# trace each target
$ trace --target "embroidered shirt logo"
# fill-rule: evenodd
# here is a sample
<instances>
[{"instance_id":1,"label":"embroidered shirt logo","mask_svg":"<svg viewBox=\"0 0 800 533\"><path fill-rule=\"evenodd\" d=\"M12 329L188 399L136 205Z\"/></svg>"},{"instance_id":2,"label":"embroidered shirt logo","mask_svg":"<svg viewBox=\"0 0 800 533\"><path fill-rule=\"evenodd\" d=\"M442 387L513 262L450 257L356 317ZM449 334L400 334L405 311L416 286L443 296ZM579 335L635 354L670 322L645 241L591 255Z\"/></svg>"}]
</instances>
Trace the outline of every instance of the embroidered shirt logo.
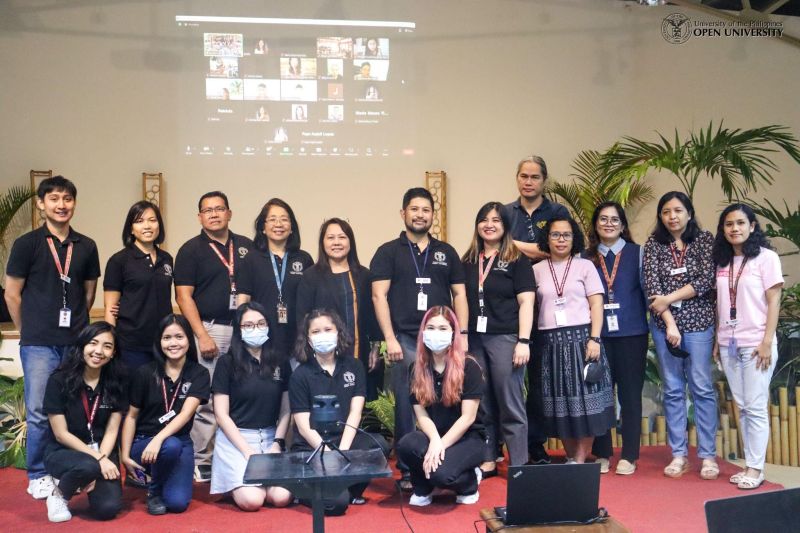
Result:
<instances>
[{"instance_id":1,"label":"embroidered shirt logo","mask_svg":"<svg viewBox=\"0 0 800 533\"><path fill-rule=\"evenodd\" d=\"M434 265L448 266L447 261L447 257L445 253L441 251L438 251L434 253L434 261L431 263Z\"/></svg>"},{"instance_id":2,"label":"embroidered shirt logo","mask_svg":"<svg viewBox=\"0 0 800 533\"><path fill-rule=\"evenodd\" d=\"M166 265L163 265L163 269L164 275L168 276L172 276L173 272L172 266L168 264L164 264Z\"/></svg>"},{"instance_id":3,"label":"embroidered shirt logo","mask_svg":"<svg viewBox=\"0 0 800 533\"><path fill-rule=\"evenodd\" d=\"M244 258L248 253L248 249L245 247L239 247L238 250L238 254L240 259Z\"/></svg>"},{"instance_id":4,"label":"embroidered shirt logo","mask_svg":"<svg viewBox=\"0 0 800 533\"><path fill-rule=\"evenodd\" d=\"M355 374L352 372L348 371L343 374L344 384L344 388L352 387L355 386Z\"/></svg>"},{"instance_id":5,"label":"embroidered shirt logo","mask_svg":"<svg viewBox=\"0 0 800 533\"><path fill-rule=\"evenodd\" d=\"M303 266L302 262L298 261L294 261L291 266L292 270L292 274L298 275L302 275L303 271Z\"/></svg>"}]
</instances>

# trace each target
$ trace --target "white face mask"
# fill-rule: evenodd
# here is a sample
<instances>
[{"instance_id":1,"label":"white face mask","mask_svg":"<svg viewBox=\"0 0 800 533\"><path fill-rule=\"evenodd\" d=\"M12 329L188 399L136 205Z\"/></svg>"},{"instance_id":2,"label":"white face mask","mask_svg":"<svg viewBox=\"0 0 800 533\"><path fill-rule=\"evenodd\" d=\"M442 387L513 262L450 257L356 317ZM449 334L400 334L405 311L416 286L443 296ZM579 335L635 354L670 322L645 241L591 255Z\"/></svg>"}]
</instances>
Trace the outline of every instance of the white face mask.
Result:
<instances>
[{"instance_id":1,"label":"white face mask","mask_svg":"<svg viewBox=\"0 0 800 533\"><path fill-rule=\"evenodd\" d=\"M252 347L259 347L266 343L269 338L269 328L261 329L255 328L250 331L242 330L241 333L243 342Z\"/></svg>"},{"instance_id":2,"label":"white face mask","mask_svg":"<svg viewBox=\"0 0 800 533\"><path fill-rule=\"evenodd\" d=\"M326 354L334 351L338 343L338 332L322 332L312 336L309 338L311 346L316 353Z\"/></svg>"},{"instance_id":3,"label":"white face mask","mask_svg":"<svg viewBox=\"0 0 800 533\"><path fill-rule=\"evenodd\" d=\"M453 336L452 331L430 330L423 330L423 342L432 352L439 352L445 350L452 344Z\"/></svg>"}]
</instances>

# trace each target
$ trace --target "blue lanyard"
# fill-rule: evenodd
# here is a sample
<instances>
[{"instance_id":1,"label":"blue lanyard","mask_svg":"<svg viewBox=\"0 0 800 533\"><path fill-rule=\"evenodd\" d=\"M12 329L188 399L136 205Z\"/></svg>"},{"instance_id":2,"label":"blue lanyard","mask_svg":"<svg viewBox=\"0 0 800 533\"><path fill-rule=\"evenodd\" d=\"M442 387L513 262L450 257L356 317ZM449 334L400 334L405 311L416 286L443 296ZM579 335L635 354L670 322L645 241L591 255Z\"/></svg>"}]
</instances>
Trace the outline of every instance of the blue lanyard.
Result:
<instances>
[{"instance_id":1,"label":"blue lanyard","mask_svg":"<svg viewBox=\"0 0 800 533\"><path fill-rule=\"evenodd\" d=\"M275 255L270 251L270 257L274 274L279 296L279 301L282 302L282 286L285 279L289 253L287 251L283 259L281 267L281 272L279 277L278 270Z\"/></svg>"},{"instance_id":2,"label":"blue lanyard","mask_svg":"<svg viewBox=\"0 0 800 533\"><path fill-rule=\"evenodd\" d=\"M418 278L422 278L426 268L427 264L428 255L431 245L430 241L426 248L421 272L415 256L411 242L407 242L409 249L416 271ZM420 289L422 292L422 286L420 283Z\"/></svg>"}]
</instances>

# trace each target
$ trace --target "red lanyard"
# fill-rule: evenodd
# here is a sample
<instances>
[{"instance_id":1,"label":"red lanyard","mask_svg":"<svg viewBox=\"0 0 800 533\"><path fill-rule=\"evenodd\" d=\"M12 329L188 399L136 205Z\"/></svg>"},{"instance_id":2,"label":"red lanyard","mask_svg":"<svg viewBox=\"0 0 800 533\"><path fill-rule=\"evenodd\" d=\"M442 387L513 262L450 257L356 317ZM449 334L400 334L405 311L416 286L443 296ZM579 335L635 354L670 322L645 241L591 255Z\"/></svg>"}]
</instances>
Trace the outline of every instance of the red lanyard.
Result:
<instances>
[{"instance_id":1,"label":"red lanyard","mask_svg":"<svg viewBox=\"0 0 800 533\"><path fill-rule=\"evenodd\" d=\"M551 274L558 298L562 298L567 278L570 268L573 257L571 255L567 262L566 268L562 279L560 284L558 282L553 264L550 258L547 259L548 265L550 269Z\"/></svg>"},{"instance_id":2,"label":"red lanyard","mask_svg":"<svg viewBox=\"0 0 800 533\"><path fill-rule=\"evenodd\" d=\"M497 256L496 253L491 256L490 257L485 269L483 264L485 257L483 252L480 252L479 257L478 270L479 268L479 292L483 292L483 287L486 280L490 272L494 261Z\"/></svg>"},{"instance_id":3,"label":"red lanyard","mask_svg":"<svg viewBox=\"0 0 800 533\"><path fill-rule=\"evenodd\" d=\"M182 379L179 379L175 385L175 389L170 402L167 402L166 382L166 378L162 378L162 390L165 409L165 415L171 412L179 392Z\"/></svg>"},{"instance_id":4,"label":"red lanyard","mask_svg":"<svg viewBox=\"0 0 800 533\"><path fill-rule=\"evenodd\" d=\"M233 240L231 239L228 247L229 257L227 262L214 243L208 243L211 248L215 253L228 271L230 280L231 288L232 292L236 292L236 287L234 279L235 272L234 259L234 249Z\"/></svg>"},{"instance_id":5,"label":"red lanyard","mask_svg":"<svg viewBox=\"0 0 800 533\"><path fill-rule=\"evenodd\" d=\"M675 243L670 243L670 249L674 262L676 268L681 268L683 265L685 257L689 247L688 243L684 246L683 250L676 254L676 247Z\"/></svg>"},{"instance_id":6,"label":"red lanyard","mask_svg":"<svg viewBox=\"0 0 800 533\"><path fill-rule=\"evenodd\" d=\"M68 276L72 255L74 242L70 242L67 249L67 253L64 266L62 267L57 251L53 242L53 237L49 237L47 240L49 246L61 281L65 283L69 283L70 279Z\"/></svg>"},{"instance_id":7,"label":"red lanyard","mask_svg":"<svg viewBox=\"0 0 800 533\"><path fill-rule=\"evenodd\" d=\"M738 291L738 284L741 277L748 258L744 256L734 282L733 275L733 259L731 259L731 263L729 269L728 283L729 287L730 307L729 316L730 314L730 320L735 320L737 315L736 303L736 299Z\"/></svg>"},{"instance_id":8,"label":"red lanyard","mask_svg":"<svg viewBox=\"0 0 800 533\"><path fill-rule=\"evenodd\" d=\"M94 400L91 410L90 411L88 397L86 390L82 390L81 393L82 403L87 420L87 428L92 436L92 425L96 415L100 402L102 394L97 394ZM92 438L93 441L93 435Z\"/></svg>"},{"instance_id":9,"label":"red lanyard","mask_svg":"<svg viewBox=\"0 0 800 533\"><path fill-rule=\"evenodd\" d=\"M613 294L613 285L616 277L622 254L622 249L615 257L614 264L612 268L612 272L610 276L609 275L606 264L605 259L602 255L598 253L598 257L602 270L610 295ZM613 296L609 298L613 300Z\"/></svg>"}]
</instances>

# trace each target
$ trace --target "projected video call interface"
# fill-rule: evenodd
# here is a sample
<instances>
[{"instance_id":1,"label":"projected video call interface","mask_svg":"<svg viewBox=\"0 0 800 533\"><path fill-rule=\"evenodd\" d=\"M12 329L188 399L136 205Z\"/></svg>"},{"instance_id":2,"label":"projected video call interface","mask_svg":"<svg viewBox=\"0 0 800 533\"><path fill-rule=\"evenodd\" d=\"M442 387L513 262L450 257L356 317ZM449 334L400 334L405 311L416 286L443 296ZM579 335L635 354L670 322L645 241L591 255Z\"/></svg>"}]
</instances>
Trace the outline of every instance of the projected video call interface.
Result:
<instances>
[{"instance_id":1,"label":"projected video call interface","mask_svg":"<svg viewBox=\"0 0 800 533\"><path fill-rule=\"evenodd\" d=\"M319 156L386 156L412 152L402 138L408 126L394 112L406 105L406 81L402 73L408 66L398 69L392 46L396 40L387 34L401 31L396 28L345 28L355 33L350 36L327 36L322 28L303 28L293 34L292 28L263 25L242 25L246 31L208 31L203 25L193 25L199 27L197 53L202 54L203 76L197 75L192 83L194 98L202 94L202 102L193 112L203 109L204 125L193 119L198 128L191 128L192 139L184 144L185 155ZM311 30L321 36L308 36ZM340 34L344 28L335 28Z\"/></svg>"}]
</instances>

